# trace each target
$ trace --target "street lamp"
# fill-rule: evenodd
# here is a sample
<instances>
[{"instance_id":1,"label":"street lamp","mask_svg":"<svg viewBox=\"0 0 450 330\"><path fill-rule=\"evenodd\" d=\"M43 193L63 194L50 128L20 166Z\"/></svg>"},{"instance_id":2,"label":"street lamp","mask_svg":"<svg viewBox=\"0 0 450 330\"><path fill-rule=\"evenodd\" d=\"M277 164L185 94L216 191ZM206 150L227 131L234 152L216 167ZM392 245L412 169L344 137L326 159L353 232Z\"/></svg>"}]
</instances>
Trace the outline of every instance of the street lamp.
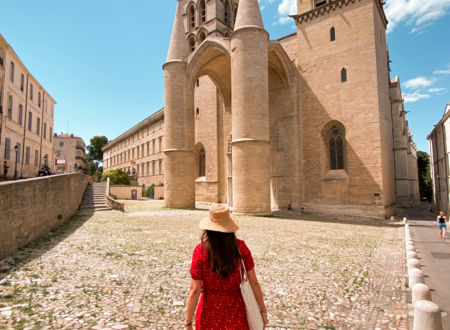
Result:
<instances>
[{"instance_id":1,"label":"street lamp","mask_svg":"<svg viewBox=\"0 0 450 330\"><path fill-rule=\"evenodd\" d=\"M15 164L14 175L13 179L16 180L18 179L17 165L18 159L18 155L20 147L18 143L17 143L14 148L16 155L15 160Z\"/></svg>"}]
</instances>

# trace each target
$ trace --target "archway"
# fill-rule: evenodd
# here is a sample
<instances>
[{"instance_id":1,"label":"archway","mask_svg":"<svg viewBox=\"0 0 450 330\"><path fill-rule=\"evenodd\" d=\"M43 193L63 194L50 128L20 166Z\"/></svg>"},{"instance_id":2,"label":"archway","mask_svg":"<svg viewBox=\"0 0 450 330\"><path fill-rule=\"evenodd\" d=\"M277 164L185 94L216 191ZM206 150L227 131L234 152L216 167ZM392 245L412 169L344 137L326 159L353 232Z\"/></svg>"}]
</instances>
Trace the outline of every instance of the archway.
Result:
<instances>
[{"instance_id":1,"label":"archway","mask_svg":"<svg viewBox=\"0 0 450 330\"><path fill-rule=\"evenodd\" d=\"M189 111L194 117L196 168L200 165L200 151L202 147L206 156L205 167L205 175L197 177L195 184L196 201L201 201L223 203L231 203L227 186L227 152L228 136L231 132L231 62L227 43L216 40L211 40L207 38L193 54L188 61L187 74L189 85L187 104Z\"/></svg>"}]
</instances>

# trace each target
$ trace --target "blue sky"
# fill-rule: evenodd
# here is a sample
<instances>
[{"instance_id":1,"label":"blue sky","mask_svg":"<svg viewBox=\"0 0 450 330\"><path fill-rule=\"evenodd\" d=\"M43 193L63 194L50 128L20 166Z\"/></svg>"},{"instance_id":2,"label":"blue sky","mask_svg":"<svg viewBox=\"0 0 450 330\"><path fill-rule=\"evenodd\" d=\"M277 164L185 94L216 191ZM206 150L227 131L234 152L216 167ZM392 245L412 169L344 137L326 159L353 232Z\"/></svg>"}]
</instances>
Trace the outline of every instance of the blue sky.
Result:
<instances>
[{"instance_id":1,"label":"blue sky","mask_svg":"<svg viewBox=\"0 0 450 330\"><path fill-rule=\"evenodd\" d=\"M163 106L164 100L162 65L165 61L176 5L176 0L132 0L128 1L118 0L0 0L2 11L0 23L0 32L11 45L28 68L58 103L55 113L55 132L73 133L83 138L87 144L93 135L106 135L109 139L113 139ZM450 102L450 0L388 0L385 8L391 24L388 33L388 41L391 59L392 78L399 74L403 86L409 123L419 150L428 151L427 135L442 116L446 104ZM273 39L295 32L295 25L286 15L296 11L295 0L260 0L265 27Z\"/></svg>"}]
</instances>

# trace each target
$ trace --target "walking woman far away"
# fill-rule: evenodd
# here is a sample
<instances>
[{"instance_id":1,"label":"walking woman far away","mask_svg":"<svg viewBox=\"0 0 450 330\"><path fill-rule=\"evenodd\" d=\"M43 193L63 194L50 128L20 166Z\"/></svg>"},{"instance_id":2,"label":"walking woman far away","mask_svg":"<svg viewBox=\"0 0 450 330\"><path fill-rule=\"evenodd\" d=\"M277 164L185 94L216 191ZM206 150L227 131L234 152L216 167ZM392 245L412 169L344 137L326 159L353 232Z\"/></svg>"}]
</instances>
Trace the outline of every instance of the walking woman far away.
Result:
<instances>
[{"instance_id":1,"label":"walking woman far away","mask_svg":"<svg viewBox=\"0 0 450 330\"><path fill-rule=\"evenodd\" d=\"M447 238L446 237L446 227L447 229L446 223L448 220L443 211L440 211L440 215L437 218L437 220L440 232L440 237L443 239Z\"/></svg>"},{"instance_id":2,"label":"walking woman far away","mask_svg":"<svg viewBox=\"0 0 450 330\"><path fill-rule=\"evenodd\" d=\"M267 314L263 299L263 295L255 273L253 259L250 251L244 241L236 239L235 233L239 228L230 216L229 207L217 205L211 207L208 218L202 219L199 226L203 231L201 242L194 248L190 272L192 279L187 304L185 323L185 329L193 329L193 318L196 307L195 330L224 329L237 329L242 330L249 329L247 321L245 306L240 290L241 277L240 266L242 257L247 272L249 280L262 314L265 326L268 326Z\"/></svg>"}]
</instances>

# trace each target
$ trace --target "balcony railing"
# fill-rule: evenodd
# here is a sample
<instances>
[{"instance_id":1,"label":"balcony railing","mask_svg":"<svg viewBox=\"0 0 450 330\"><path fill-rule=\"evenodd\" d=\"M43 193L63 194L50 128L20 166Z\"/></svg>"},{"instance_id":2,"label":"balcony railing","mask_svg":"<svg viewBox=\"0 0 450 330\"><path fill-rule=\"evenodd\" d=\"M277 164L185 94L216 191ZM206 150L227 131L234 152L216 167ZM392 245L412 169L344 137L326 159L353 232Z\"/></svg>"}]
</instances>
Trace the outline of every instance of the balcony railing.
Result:
<instances>
[{"instance_id":1,"label":"balcony railing","mask_svg":"<svg viewBox=\"0 0 450 330\"><path fill-rule=\"evenodd\" d=\"M81 161L85 162L85 158L81 156L75 156L75 159L78 160L83 160Z\"/></svg>"},{"instance_id":2,"label":"balcony railing","mask_svg":"<svg viewBox=\"0 0 450 330\"><path fill-rule=\"evenodd\" d=\"M80 150L84 152L85 152L85 148L81 147L83 146L77 145L76 144L76 149Z\"/></svg>"}]
</instances>

